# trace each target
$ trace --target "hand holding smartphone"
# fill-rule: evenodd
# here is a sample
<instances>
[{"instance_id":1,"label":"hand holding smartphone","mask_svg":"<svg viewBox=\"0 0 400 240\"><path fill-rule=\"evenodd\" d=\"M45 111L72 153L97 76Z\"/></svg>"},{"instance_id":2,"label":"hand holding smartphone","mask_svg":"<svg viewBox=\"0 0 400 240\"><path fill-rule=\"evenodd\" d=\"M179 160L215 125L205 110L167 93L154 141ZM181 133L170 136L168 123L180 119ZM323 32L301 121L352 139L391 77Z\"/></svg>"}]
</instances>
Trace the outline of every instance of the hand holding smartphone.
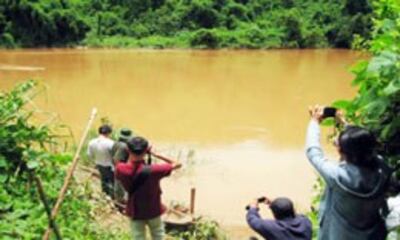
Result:
<instances>
[{"instance_id":1,"label":"hand holding smartphone","mask_svg":"<svg viewBox=\"0 0 400 240\"><path fill-rule=\"evenodd\" d=\"M323 112L322 119L325 119L331 117L336 117L337 112L338 112L337 108L331 107L324 107Z\"/></svg>"}]
</instances>

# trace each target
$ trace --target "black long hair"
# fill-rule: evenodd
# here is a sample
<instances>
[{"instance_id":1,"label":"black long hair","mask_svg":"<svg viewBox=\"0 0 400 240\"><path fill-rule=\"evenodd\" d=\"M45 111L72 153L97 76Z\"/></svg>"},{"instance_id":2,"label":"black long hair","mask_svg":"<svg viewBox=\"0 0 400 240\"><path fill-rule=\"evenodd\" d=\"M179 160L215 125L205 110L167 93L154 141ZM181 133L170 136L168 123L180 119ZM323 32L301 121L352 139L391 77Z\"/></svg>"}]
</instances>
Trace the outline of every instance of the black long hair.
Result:
<instances>
[{"instance_id":1,"label":"black long hair","mask_svg":"<svg viewBox=\"0 0 400 240\"><path fill-rule=\"evenodd\" d=\"M345 130L341 132L339 136L338 143L341 153L344 154L345 161L353 164L360 167L372 168L376 168L378 164L376 154L377 141L375 136L368 130L364 128L356 126L347 126Z\"/></svg>"}]
</instances>

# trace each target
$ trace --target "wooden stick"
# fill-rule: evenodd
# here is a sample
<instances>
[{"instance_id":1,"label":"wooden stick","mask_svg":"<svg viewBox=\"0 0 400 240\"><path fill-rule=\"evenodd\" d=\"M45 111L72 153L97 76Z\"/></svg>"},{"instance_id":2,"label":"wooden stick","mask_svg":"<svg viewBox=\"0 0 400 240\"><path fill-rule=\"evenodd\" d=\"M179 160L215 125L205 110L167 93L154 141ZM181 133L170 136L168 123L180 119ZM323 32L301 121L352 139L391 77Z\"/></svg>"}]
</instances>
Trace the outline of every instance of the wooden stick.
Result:
<instances>
[{"instance_id":1,"label":"wooden stick","mask_svg":"<svg viewBox=\"0 0 400 240\"><path fill-rule=\"evenodd\" d=\"M58 198L54 207L51 213L51 219L54 220L58 212L62 202L65 196L68 186L78 162L80 153L83 146L86 138L90 130L95 118L97 113L97 109L93 107L92 112L85 130L82 136L70 168L68 171L66 176L64 180L64 183L60 191ZM42 239L44 240L48 240L52 229L50 225L44 234Z\"/></svg>"},{"instance_id":2,"label":"wooden stick","mask_svg":"<svg viewBox=\"0 0 400 240\"><path fill-rule=\"evenodd\" d=\"M196 190L195 188L191 188L190 201L190 213L193 217L194 214L195 208L195 200Z\"/></svg>"},{"instance_id":3,"label":"wooden stick","mask_svg":"<svg viewBox=\"0 0 400 240\"><path fill-rule=\"evenodd\" d=\"M90 175L96 177L96 178L100 178L101 177L98 171L97 169L96 171L96 169L85 166L80 165L79 168L84 171L90 173Z\"/></svg>"},{"instance_id":4,"label":"wooden stick","mask_svg":"<svg viewBox=\"0 0 400 240\"><path fill-rule=\"evenodd\" d=\"M39 194L39 196L43 204L49 220L49 224L54 230L55 235L57 240L62 240L62 239L58 226L57 226L55 221L51 216L51 209L44 191L43 188L43 186L41 180L35 175L33 171L29 171L29 175L31 179L33 179L36 184L37 189Z\"/></svg>"},{"instance_id":5,"label":"wooden stick","mask_svg":"<svg viewBox=\"0 0 400 240\"><path fill-rule=\"evenodd\" d=\"M187 216L187 214L181 212L175 209L171 208L170 208L167 210L175 214L180 216L181 217Z\"/></svg>"}]
</instances>

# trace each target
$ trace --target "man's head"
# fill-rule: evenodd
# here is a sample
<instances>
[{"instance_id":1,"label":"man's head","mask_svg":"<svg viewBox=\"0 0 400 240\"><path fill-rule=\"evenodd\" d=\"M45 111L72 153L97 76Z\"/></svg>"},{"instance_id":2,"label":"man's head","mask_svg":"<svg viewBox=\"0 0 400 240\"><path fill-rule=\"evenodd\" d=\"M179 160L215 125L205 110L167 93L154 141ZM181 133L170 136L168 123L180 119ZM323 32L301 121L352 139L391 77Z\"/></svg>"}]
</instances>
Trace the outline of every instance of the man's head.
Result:
<instances>
[{"instance_id":1,"label":"man's head","mask_svg":"<svg viewBox=\"0 0 400 240\"><path fill-rule=\"evenodd\" d=\"M132 156L133 158L133 160L136 161L144 160L144 157L147 152L149 148L149 144L147 140L145 138L141 137L134 137L130 139L129 139L127 143L131 158Z\"/></svg>"},{"instance_id":2,"label":"man's head","mask_svg":"<svg viewBox=\"0 0 400 240\"><path fill-rule=\"evenodd\" d=\"M132 130L131 130L128 128L122 128L119 133L119 137L118 140L124 142L126 142L127 143L132 136L133 134L132 135Z\"/></svg>"},{"instance_id":3,"label":"man's head","mask_svg":"<svg viewBox=\"0 0 400 240\"><path fill-rule=\"evenodd\" d=\"M110 125L104 124L105 125L101 125L98 130L98 132L100 135L109 136L112 132L112 127Z\"/></svg>"},{"instance_id":4,"label":"man's head","mask_svg":"<svg viewBox=\"0 0 400 240\"><path fill-rule=\"evenodd\" d=\"M282 197L281 198L277 198L271 202L270 207L271 210L275 218L275 219L279 220L287 218L291 218L295 217L295 211L293 206L293 202L290 199Z\"/></svg>"}]
</instances>

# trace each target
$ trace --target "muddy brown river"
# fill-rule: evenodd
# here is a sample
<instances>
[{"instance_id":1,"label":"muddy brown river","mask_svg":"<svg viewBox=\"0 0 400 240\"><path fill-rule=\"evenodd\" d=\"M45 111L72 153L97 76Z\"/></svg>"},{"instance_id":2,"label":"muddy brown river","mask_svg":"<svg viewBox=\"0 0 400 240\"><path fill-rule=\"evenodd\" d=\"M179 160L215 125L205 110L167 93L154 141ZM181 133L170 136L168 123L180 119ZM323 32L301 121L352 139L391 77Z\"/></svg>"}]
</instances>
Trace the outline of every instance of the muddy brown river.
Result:
<instances>
[{"instance_id":1,"label":"muddy brown river","mask_svg":"<svg viewBox=\"0 0 400 240\"><path fill-rule=\"evenodd\" d=\"M329 104L335 99L352 97L356 91L350 85L352 76L347 69L361 56L356 51L339 50L204 51L152 50L18 50L10 51L2 50L0 54L0 90L9 89L16 83L31 78L39 79L48 86L46 97L39 100L41 107L57 113L62 122L70 126L77 140L80 136L92 107L98 107L100 117L107 117L117 126L129 126L137 133L150 139L157 150L182 159L187 167L163 183L165 201L188 202L190 187L197 188L196 213L218 220L228 231L232 239L243 239L251 233L246 230L244 206L252 199L264 194L272 197L287 196L293 199L299 211L309 211L312 193L312 186L316 176L306 159L303 150L305 130L308 121L307 106L314 103ZM335 154L332 149L330 153L334 158Z\"/></svg>"}]
</instances>

